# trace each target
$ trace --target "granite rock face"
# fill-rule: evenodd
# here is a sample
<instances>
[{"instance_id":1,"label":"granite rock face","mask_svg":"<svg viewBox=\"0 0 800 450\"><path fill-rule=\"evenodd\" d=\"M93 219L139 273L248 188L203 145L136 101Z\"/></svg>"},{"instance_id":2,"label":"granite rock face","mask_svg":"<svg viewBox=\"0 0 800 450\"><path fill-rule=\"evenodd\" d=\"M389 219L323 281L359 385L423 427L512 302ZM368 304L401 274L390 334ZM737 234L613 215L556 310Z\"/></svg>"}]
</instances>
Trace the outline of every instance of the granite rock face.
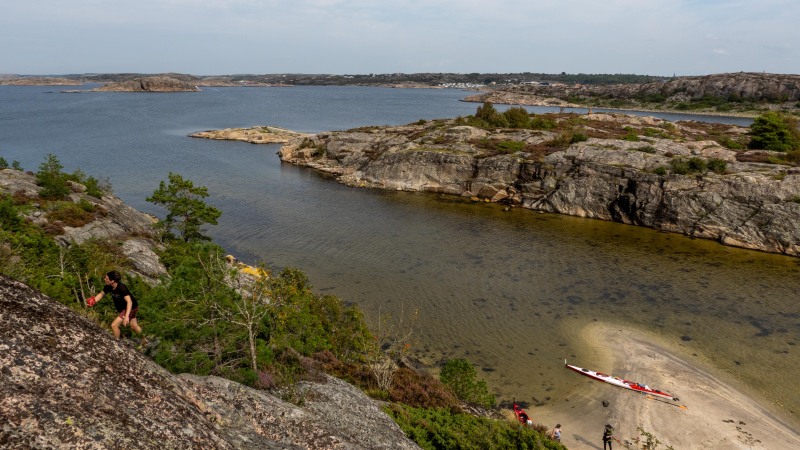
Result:
<instances>
[{"instance_id":1,"label":"granite rock face","mask_svg":"<svg viewBox=\"0 0 800 450\"><path fill-rule=\"evenodd\" d=\"M321 382L305 383L299 388L306 392L306 402L302 409L269 394L221 378L172 375L140 353L129 342L114 340L113 336L83 316L19 282L0 275L0 448L112 448L305 449L418 448L372 401L357 389L339 380L328 378Z\"/></svg>"},{"instance_id":2,"label":"granite rock face","mask_svg":"<svg viewBox=\"0 0 800 450\"><path fill-rule=\"evenodd\" d=\"M445 121L433 127L422 124L327 133L288 143L279 152L281 160L334 174L340 182L353 186L444 193L516 205L535 210L615 221L719 241L724 244L800 257L800 174L797 168L775 164L739 162L735 151L724 148L701 133L686 134L692 138L671 139L652 137L636 142L622 139L592 138L543 155L527 151L559 137L553 132L532 130L500 130L491 132ZM660 171L677 158L722 161L727 165L724 173L705 172L686 175ZM581 115L589 125L616 121L620 127L641 130L665 125L661 119L605 114ZM488 153L485 142L512 142L520 143L521 151ZM725 132L734 135L745 133L747 128L731 126ZM668 126L672 130L680 130L689 126L679 123Z\"/></svg>"}]
</instances>

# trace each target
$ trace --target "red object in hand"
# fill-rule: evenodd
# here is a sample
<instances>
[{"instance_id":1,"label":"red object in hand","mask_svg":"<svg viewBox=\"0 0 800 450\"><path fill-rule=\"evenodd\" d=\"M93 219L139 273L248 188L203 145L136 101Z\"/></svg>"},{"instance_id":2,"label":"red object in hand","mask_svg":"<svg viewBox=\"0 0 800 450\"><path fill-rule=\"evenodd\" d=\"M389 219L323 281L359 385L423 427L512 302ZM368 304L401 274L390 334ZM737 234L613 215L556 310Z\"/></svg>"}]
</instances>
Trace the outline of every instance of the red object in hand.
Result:
<instances>
[{"instance_id":1,"label":"red object in hand","mask_svg":"<svg viewBox=\"0 0 800 450\"><path fill-rule=\"evenodd\" d=\"M95 297L89 297L87 300L87 305L90 307L94 306L96 303Z\"/></svg>"}]
</instances>

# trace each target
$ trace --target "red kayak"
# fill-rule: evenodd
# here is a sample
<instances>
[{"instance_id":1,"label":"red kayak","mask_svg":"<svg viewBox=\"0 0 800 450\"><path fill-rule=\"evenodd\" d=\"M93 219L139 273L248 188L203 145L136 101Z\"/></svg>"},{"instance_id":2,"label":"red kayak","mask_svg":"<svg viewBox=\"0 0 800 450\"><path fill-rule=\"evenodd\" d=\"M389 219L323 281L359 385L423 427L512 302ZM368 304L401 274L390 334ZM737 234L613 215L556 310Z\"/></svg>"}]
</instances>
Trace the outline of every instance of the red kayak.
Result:
<instances>
[{"instance_id":1,"label":"red kayak","mask_svg":"<svg viewBox=\"0 0 800 450\"><path fill-rule=\"evenodd\" d=\"M673 395L663 391L654 388L617 377L567 364L565 359L565 366L569 369L593 379L611 384L623 388L644 394L672 401L679 401L679 399Z\"/></svg>"},{"instance_id":2,"label":"red kayak","mask_svg":"<svg viewBox=\"0 0 800 450\"><path fill-rule=\"evenodd\" d=\"M518 421L524 425L531 425L532 422L526 412L515 402L513 404L514 413Z\"/></svg>"}]
</instances>

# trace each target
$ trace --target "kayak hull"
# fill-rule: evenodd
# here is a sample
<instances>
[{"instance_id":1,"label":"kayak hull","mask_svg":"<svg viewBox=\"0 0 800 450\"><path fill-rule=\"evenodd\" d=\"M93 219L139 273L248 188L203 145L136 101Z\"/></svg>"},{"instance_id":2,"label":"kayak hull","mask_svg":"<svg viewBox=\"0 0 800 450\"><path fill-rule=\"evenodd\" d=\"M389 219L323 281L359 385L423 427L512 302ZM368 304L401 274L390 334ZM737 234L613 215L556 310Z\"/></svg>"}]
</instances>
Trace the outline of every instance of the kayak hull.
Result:
<instances>
[{"instance_id":1,"label":"kayak hull","mask_svg":"<svg viewBox=\"0 0 800 450\"><path fill-rule=\"evenodd\" d=\"M621 388L647 395L651 395L657 398L673 401L679 401L679 399L673 395L658 389L651 388L648 386L603 373L568 364L565 362L565 367L580 374L596 380L610 384Z\"/></svg>"}]
</instances>

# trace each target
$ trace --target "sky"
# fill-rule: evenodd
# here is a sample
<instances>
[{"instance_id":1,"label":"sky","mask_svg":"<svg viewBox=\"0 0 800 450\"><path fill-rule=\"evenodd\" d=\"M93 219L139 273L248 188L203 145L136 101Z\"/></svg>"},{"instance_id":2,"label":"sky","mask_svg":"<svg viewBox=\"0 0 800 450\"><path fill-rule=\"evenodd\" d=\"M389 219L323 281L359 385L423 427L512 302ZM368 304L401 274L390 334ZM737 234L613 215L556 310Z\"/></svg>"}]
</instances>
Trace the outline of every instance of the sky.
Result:
<instances>
[{"instance_id":1,"label":"sky","mask_svg":"<svg viewBox=\"0 0 800 450\"><path fill-rule=\"evenodd\" d=\"M345 74L451 72L456 73L565 73L671 75L702 75L740 71L800 74L800 0L173 0L0 0L0 74L164 73L173 72L200 75L298 73L311 74Z\"/></svg>"}]
</instances>

